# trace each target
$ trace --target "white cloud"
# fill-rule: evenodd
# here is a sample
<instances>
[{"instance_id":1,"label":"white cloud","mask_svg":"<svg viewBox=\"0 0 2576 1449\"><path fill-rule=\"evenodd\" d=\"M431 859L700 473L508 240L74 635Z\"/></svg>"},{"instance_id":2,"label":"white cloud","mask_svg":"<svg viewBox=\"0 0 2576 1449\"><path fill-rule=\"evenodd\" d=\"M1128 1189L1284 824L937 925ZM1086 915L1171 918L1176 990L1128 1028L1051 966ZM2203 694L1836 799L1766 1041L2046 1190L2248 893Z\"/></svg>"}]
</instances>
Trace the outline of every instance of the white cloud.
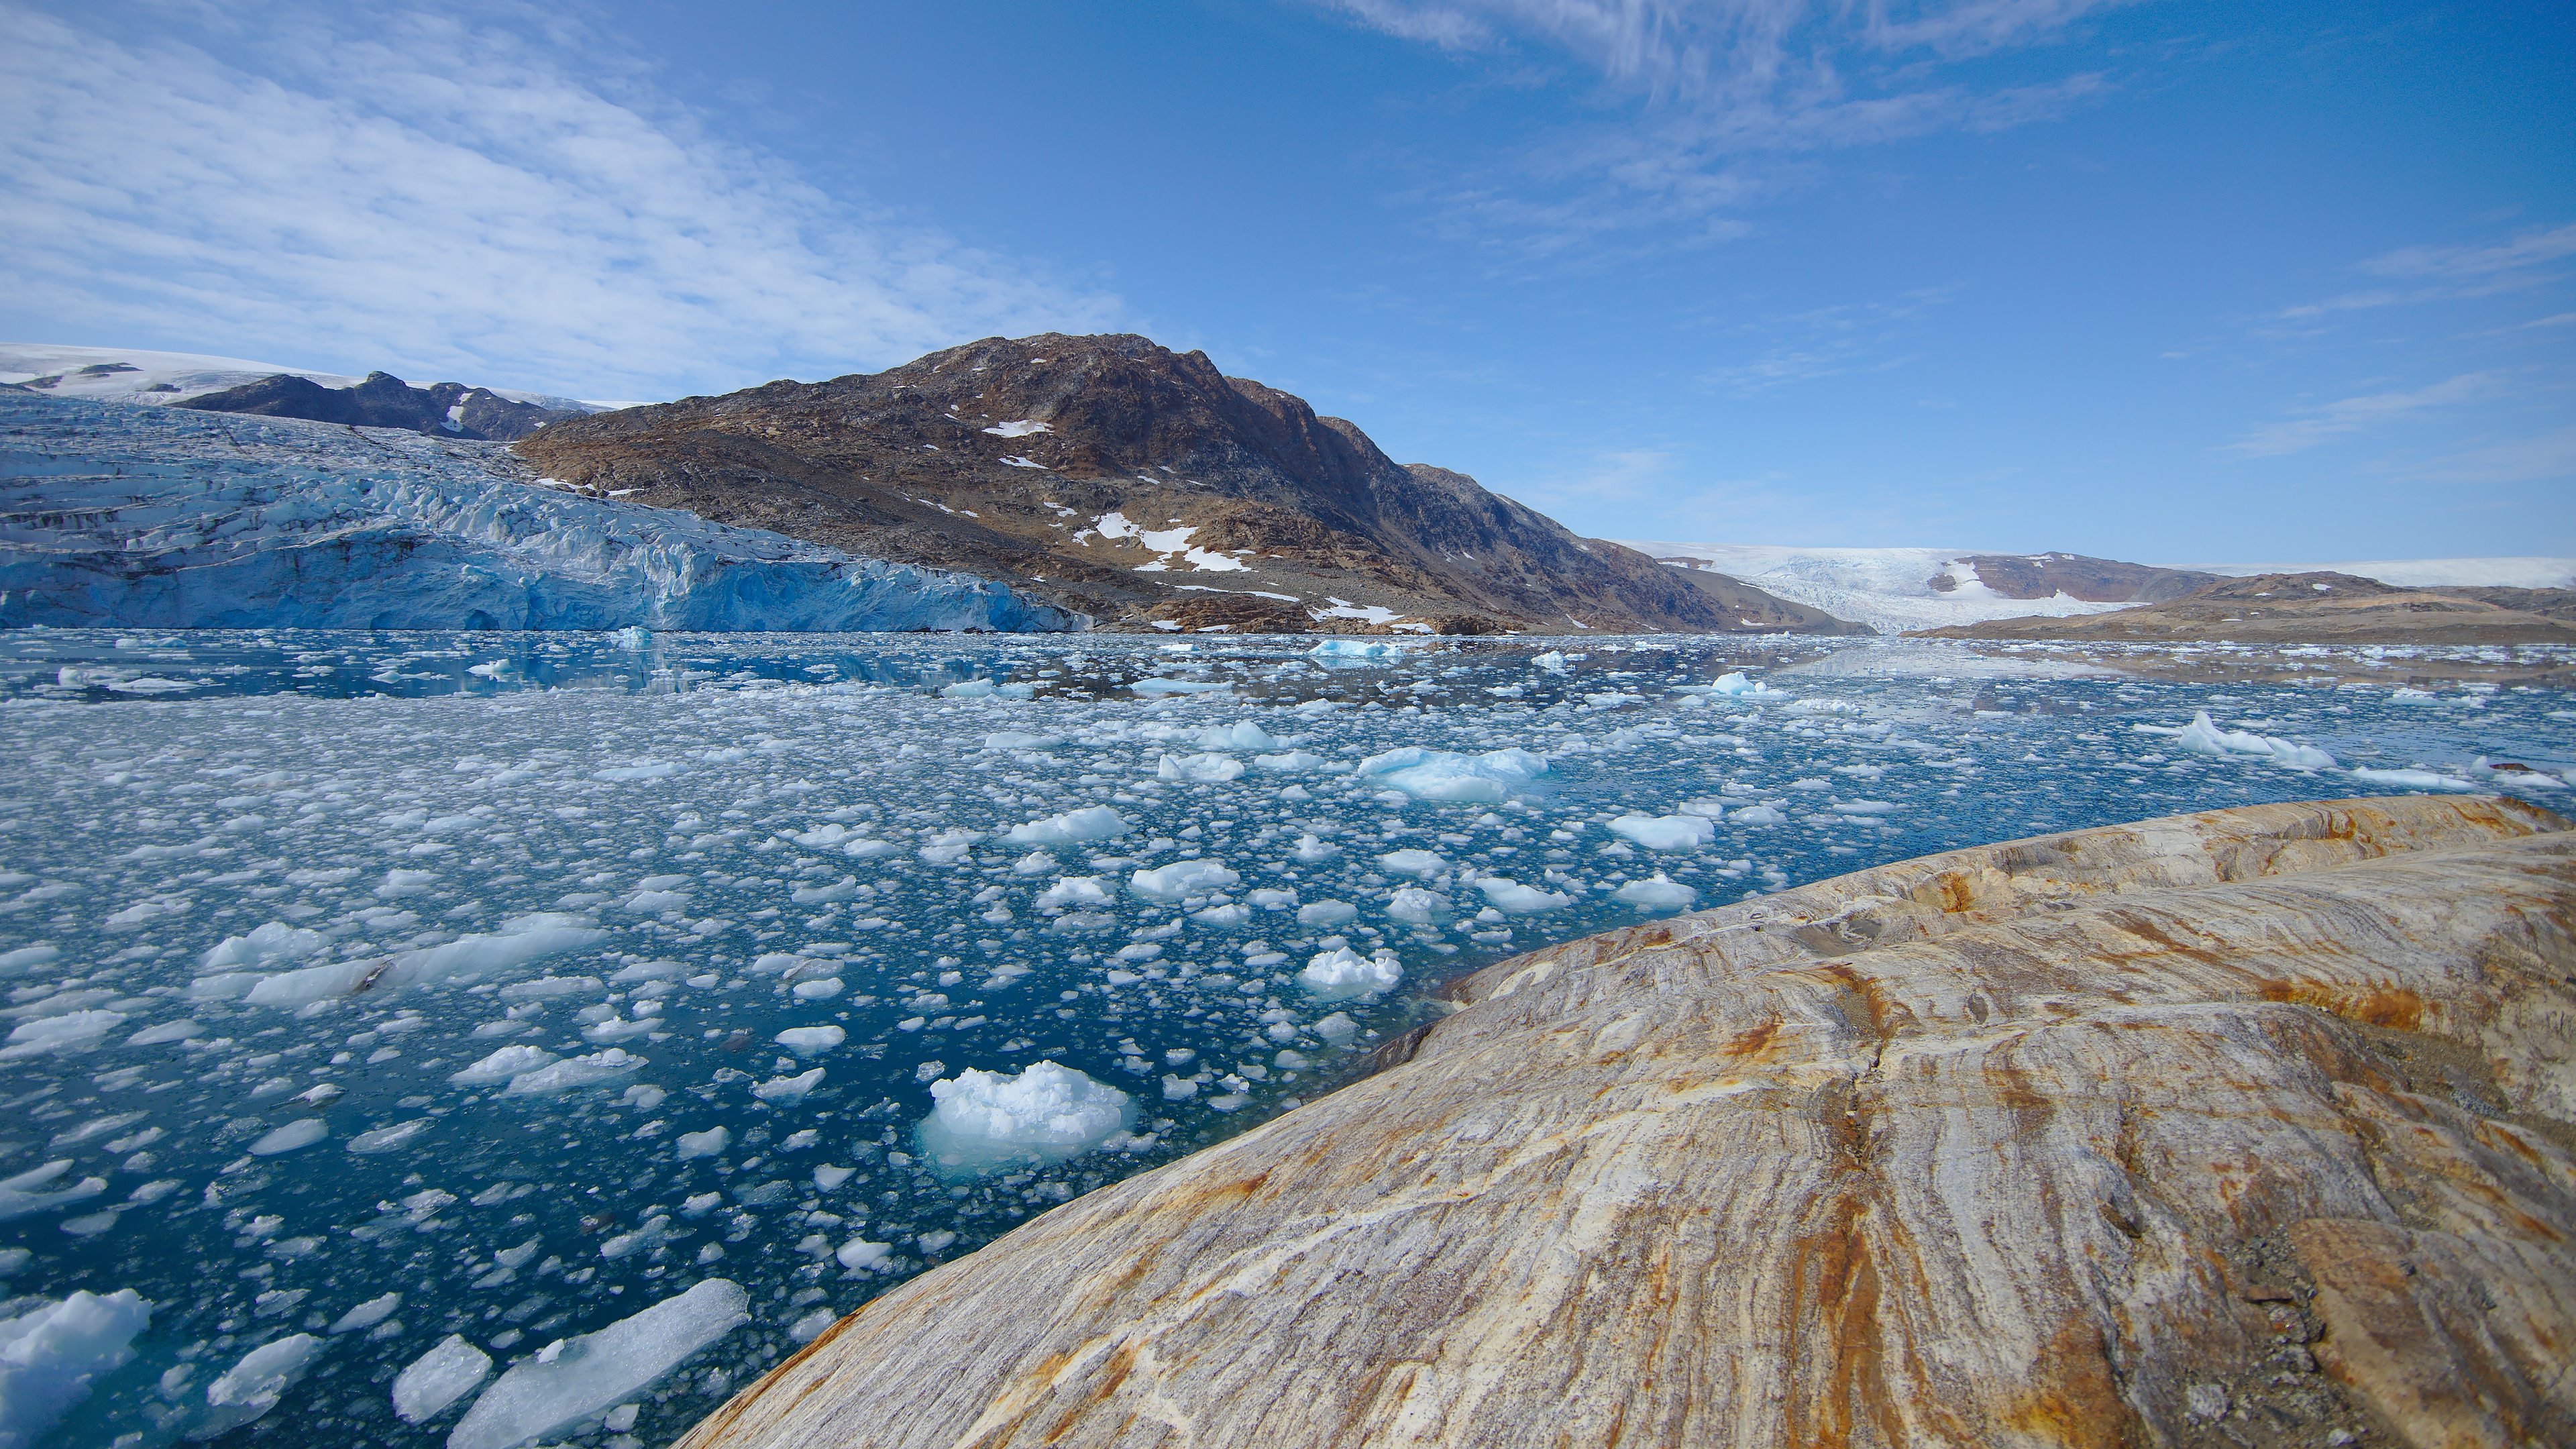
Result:
<instances>
[{"instance_id":1,"label":"white cloud","mask_svg":"<svg viewBox=\"0 0 2576 1449\"><path fill-rule=\"evenodd\" d=\"M2298 452L2342 436L2358 433L2384 422L2429 410L2482 399L2497 391L2504 374L2492 371L2461 375L2414 391L2383 392L2341 399L2307 410L2303 416L2259 428L2228 448L2248 457L2272 457Z\"/></svg>"},{"instance_id":2,"label":"white cloud","mask_svg":"<svg viewBox=\"0 0 2576 1449\"><path fill-rule=\"evenodd\" d=\"M1611 236L1662 232L1644 246L1698 245L1747 230L1733 215L1770 195L1813 179L1815 154L1953 131L1988 133L2050 119L2108 92L2112 83L2099 72L1998 89L1941 80L1943 62L1998 49L2051 41L2074 19L2118 0L1961 0L1855 6L1832 0L1317 0L1379 31L1465 53L1507 51L1524 42L1569 55L1619 90L1647 98L1638 116L1572 127L1464 176L1424 185L1407 198L1430 206L1445 233L1526 260L1598 252Z\"/></svg>"},{"instance_id":3,"label":"white cloud","mask_svg":"<svg viewBox=\"0 0 2576 1449\"><path fill-rule=\"evenodd\" d=\"M2506 484L2576 477L2576 425L2543 434L2464 451L2408 473L2408 477L2430 482L2474 484Z\"/></svg>"},{"instance_id":4,"label":"white cloud","mask_svg":"<svg viewBox=\"0 0 2576 1449\"><path fill-rule=\"evenodd\" d=\"M2413 246L2396 249L2358 263L2358 270L2378 276L2414 280L2413 286L2371 288L2283 309L2273 316L2286 321L2313 321L2339 312L2493 296L2543 285L2560 279L2538 268L2576 253L2576 224L2552 228L2533 228L2496 242L2447 246Z\"/></svg>"},{"instance_id":5,"label":"white cloud","mask_svg":"<svg viewBox=\"0 0 2576 1449\"><path fill-rule=\"evenodd\" d=\"M0 49L0 190L10 198L12 245L0 255L0 279L18 316L57 319L103 343L142 329L226 353L258 353L601 396L649 396L876 367L985 333L1095 329L1121 313L1117 300L1049 277L1026 263L966 246L933 226L819 191L774 157L720 140L640 80L603 36L552 29L533 39L494 21L372 9L146 10L130 31L116 9L84 14L0 3L10 43ZM591 56L595 74L573 74L558 55Z\"/></svg>"}]
</instances>

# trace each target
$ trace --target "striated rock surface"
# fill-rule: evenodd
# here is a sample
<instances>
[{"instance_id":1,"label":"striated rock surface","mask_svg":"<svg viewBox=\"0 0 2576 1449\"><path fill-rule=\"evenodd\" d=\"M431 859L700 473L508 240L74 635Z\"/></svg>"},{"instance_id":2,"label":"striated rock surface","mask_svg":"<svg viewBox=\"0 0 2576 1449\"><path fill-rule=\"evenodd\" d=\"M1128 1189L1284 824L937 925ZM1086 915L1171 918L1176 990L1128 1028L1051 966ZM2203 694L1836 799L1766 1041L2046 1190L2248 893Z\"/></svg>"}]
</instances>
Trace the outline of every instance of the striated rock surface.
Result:
<instances>
[{"instance_id":1,"label":"striated rock surface","mask_svg":"<svg viewBox=\"0 0 2576 1449\"><path fill-rule=\"evenodd\" d=\"M815 1449L859 1445L2323 1444L2339 1429L2374 1445L2546 1445L2576 1439L2576 832L2514 800L2404 798L2253 807L1953 851L1517 957L1455 984L1461 1009L1409 1043L1412 1059L1214 1148L1084 1198L869 1303L694 1430L692 1449Z\"/></svg>"}]
</instances>

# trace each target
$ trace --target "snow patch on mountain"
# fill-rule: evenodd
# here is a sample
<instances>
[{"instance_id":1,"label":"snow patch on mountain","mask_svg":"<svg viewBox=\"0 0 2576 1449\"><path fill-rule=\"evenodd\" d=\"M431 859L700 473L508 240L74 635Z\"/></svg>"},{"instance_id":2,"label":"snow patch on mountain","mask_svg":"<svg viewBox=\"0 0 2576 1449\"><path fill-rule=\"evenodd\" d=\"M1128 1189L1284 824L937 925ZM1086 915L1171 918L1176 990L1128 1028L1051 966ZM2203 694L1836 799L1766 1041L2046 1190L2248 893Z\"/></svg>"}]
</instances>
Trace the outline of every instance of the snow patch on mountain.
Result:
<instances>
[{"instance_id":1,"label":"snow patch on mountain","mask_svg":"<svg viewBox=\"0 0 2576 1449\"><path fill-rule=\"evenodd\" d=\"M1978 580L1975 566L1963 560L1978 551L1917 548L1852 548L1739 545L1692 542L1614 540L1663 561L1696 560L1688 566L1738 579L1772 594L1889 633L2006 618L2095 614L2131 606L2126 604L2086 602L2063 594L2037 599L2004 598ZM1944 574L1954 583L1950 592L1935 591L1929 581Z\"/></svg>"},{"instance_id":2,"label":"snow patch on mountain","mask_svg":"<svg viewBox=\"0 0 2576 1449\"><path fill-rule=\"evenodd\" d=\"M2368 578L2397 587L2415 588L2450 587L2576 588L2576 557L2518 557L2454 558L2312 563L2193 565L2201 571L2231 577L2248 577L2278 573L2333 572Z\"/></svg>"},{"instance_id":3,"label":"snow patch on mountain","mask_svg":"<svg viewBox=\"0 0 2576 1449\"><path fill-rule=\"evenodd\" d=\"M325 388L342 389L356 386L363 378L246 359L134 349L34 343L0 343L0 383L27 384L54 397L164 405L283 374L305 378ZM595 412L636 405L632 403L580 400L548 393L491 388L501 398L548 409Z\"/></svg>"},{"instance_id":4,"label":"snow patch on mountain","mask_svg":"<svg viewBox=\"0 0 2576 1449\"><path fill-rule=\"evenodd\" d=\"M59 626L752 630L807 632L931 629L1063 630L1083 621L987 579L860 558L772 533L708 523L692 513L570 495L531 477L503 445L431 438L411 432L4 393L0 412L0 627Z\"/></svg>"}]
</instances>

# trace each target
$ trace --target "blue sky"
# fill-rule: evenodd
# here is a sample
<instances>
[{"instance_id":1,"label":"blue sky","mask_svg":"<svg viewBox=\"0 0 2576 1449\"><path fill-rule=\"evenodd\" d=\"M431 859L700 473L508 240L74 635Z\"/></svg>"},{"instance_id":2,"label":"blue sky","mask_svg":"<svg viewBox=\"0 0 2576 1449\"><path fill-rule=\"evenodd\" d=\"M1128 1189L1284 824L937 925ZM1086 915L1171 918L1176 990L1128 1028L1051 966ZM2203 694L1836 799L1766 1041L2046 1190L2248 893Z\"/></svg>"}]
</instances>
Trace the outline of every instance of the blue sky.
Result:
<instances>
[{"instance_id":1,"label":"blue sky","mask_svg":"<svg viewBox=\"0 0 2576 1449\"><path fill-rule=\"evenodd\" d=\"M0 336L162 348L612 397L654 398L882 367L954 341L1048 329L1141 331L1357 421L1399 459L1457 467L1594 535L1762 543L2058 548L2168 563L2576 552L2576 32L2562 6L1942 0L1848 5L1772 0L1170 0L1166 3L523 7L2 5L0 190L13 217L0 259Z\"/></svg>"}]
</instances>

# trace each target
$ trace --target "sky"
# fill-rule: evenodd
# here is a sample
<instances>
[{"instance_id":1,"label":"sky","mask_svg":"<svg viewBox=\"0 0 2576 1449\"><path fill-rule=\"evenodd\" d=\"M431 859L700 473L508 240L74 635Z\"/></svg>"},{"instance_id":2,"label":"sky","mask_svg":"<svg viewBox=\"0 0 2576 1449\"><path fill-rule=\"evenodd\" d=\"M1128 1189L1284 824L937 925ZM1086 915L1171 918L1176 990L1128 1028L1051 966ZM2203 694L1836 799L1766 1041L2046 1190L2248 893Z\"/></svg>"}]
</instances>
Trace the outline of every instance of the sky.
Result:
<instances>
[{"instance_id":1,"label":"sky","mask_svg":"<svg viewBox=\"0 0 2576 1449\"><path fill-rule=\"evenodd\" d=\"M26 4L1 0L0 338L247 356L294 366L642 401L880 369L979 336L1132 330L1355 420L1398 460L1456 468L1593 536L1742 543L2067 550L2165 564L2576 553L2576 28L2560 4L2134 0L1161 0L1157 3L765 4Z\"/></svg>"}]
</instances>

